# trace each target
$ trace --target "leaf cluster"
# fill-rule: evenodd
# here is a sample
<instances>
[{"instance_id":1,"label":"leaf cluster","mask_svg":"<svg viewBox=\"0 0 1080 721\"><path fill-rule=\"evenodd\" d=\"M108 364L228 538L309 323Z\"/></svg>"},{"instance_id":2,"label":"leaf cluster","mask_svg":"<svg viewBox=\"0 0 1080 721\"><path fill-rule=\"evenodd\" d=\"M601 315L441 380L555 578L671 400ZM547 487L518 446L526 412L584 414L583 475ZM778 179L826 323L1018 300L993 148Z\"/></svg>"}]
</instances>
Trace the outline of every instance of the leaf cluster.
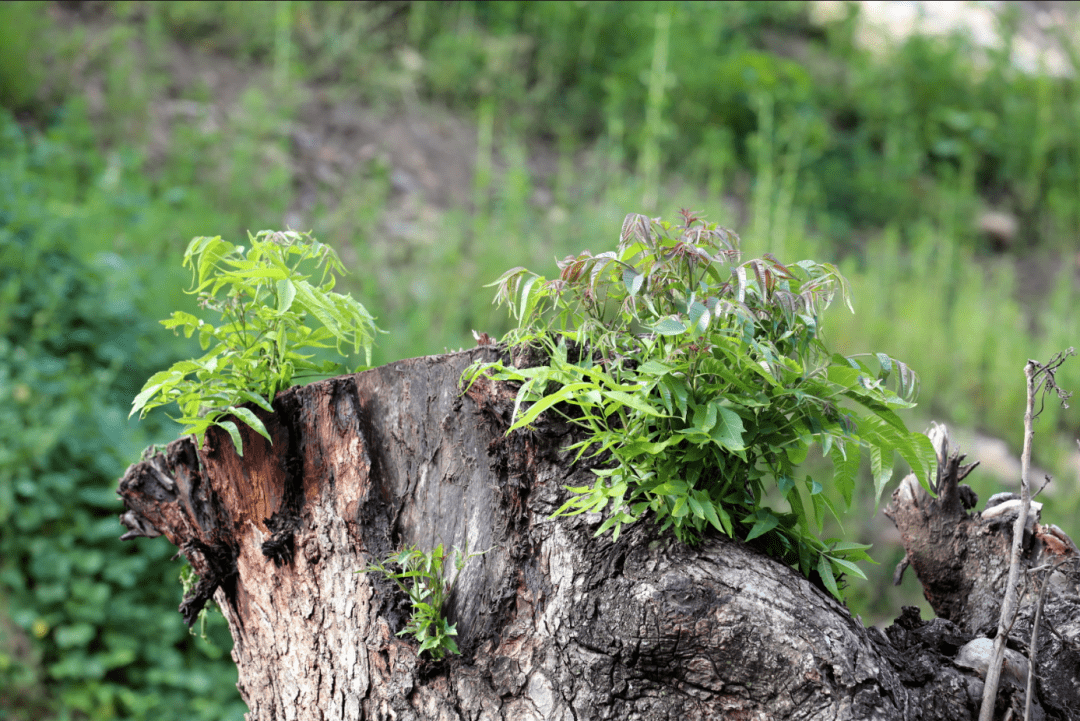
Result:
<instances>
[{"instance_id":1,"label":"leaf cluster","mask_svg":"<svg viewBox=\"0 0 1080 721\"><path fill-rule=\"evenodd\" d=\"M182 264L193 272L193 294L197 294L201 308L219 312L222 321L215 326L189 312L177 311L161 324L188 338L197 333L202 350L209 351L200 358L181 361L150 377L132 403L131 415L176 402L185 433L195 434L199 444L206 429L217 425L228 432L240 456L243 452L239 430L230 416L243 422L270 441L268 431L253 411L239 404L249 402L270 413L276 393L292 385L295 377L342 372L341 364L331 361L316 362L305 350L336 348L339 353L364 351L367 365L378 328L365 308L350 296L333 292L334 274L346 272L333 250L306 234L289 231L262 231L249 238L249 250L215 237L197 237L188 245ZM310 282L305 263L322 270L318 284ZM305 324L308 313L322 324L316 330Z\"/></svg>"},{"instance_id":2,"label":"leaf cluster","mask_svg":"<svg viewBox=\"0 0 1080 721\"><path fill-rule=\"evenodd\" d=\"M468 553L467 545L464 552L455 547L453 551L454 576L449 581L445 580L443 567L447 558L441 543L432 552L425 552L411 546L391 555L381 562L373 562L356 573L378 572L396 584L400 590L408 596L412 611L408 623L397 635L411 635L421 644L417 654L427 651L435 661L443 658L447 653L460 654L453 636L457 635L456 624L450 624L443 614L443 607L461 571L469 559L487 552ZM400 567L399 571L391 570L390 565Z\"/></svg>"},{"instance_id":3,"label":"leaf cluster","mask_svg":"<svg viewBox=\"0 0 1080 721\"><path fill-rule=\"evenodd\" d=\"M550 280L522 268L513 268L496 281L498 302L507 305L519 324L504 340L541 349L545 363L522 369L500 362L473 365L463 377L469 383L482 374L519 384L510 432L535 425L543 412L555 412L584 430L583 439L571 446L577 456L599 459L594 486L570 487L571 497L556 514L605 513L598 535L610 531L616 539L622 527L649 514L684 542L696 542L709 528L728 536L755 542L808 576L816 572L830 591L838 596L837 576L848 573L864 578L855 562L868 559L865 545L820 537L826 516L840 517L823 488L831 482L849 508L863 452L870 456L877 500L892 475L894 452L926 479L935 455L925 435L909 432L894 410L913 406L918 378L907 365L884 354L849 358L830 352L819 335L819 316L838 293L851 306L847 282L833 265L806 260L785 265L772 256L741 262L736 235L685 212L677 225L633 213L625 218L616 251L594 255L587 251L559 262L560 275ZM815 443L832 463L832 477L819 480L797 472Z\"/></svg>"}]
</instances>

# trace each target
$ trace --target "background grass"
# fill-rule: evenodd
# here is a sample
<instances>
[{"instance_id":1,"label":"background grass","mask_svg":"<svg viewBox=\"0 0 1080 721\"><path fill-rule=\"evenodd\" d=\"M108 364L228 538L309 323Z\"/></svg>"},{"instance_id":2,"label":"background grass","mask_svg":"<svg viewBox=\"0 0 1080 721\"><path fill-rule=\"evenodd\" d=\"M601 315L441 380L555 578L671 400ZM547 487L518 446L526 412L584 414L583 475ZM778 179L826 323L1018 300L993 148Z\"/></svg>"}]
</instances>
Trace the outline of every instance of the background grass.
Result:
<instances>
[{"instance_id":1,"label":"background grass","mask_svg":"<svg viewBox=\"0 0 1080 721\"><path fill-rule=\"evenodd\" d=\"M236 719L242 716L223 623L212 624L207 642L187 635L180 624L178 568L164 539L120 545L115 482L146 444L175 437L166 419L136 425L125 420L130 400L148 374L196 351L155 324L177 307L192 310L179 260L189 238L294 225L332 244L354 270L344 283L388 328L376 362L471 346L473 328L499 336L509 325L482 286L517 264L551 275L555 256L612 248L626 212L670 215L688 206L741 233L747 253L838 262L853 283L856 315L837 306L826 315L826 337L844 353L879 351L904 359L922 375L922 404L906 418L916 428L934 419L1005 440L1018 454L1023 416L1023 364L1077 344L1077 242L1080 212L1080 97L1075 79L1018 72L1005 51L976 52L964 38L911 38L880 59L856 43L857 7L824 25L810 22L808 6L788 3L293 3L170 2L3 3L0 14L0 426L8 439L0 453L0 713L14 719ZM874 578L849 588L849 604L869 622L886 622L921 595L911 575L897 591L885 582L900 554L888 523L864 495L845 523L845 536L876 542ZM1036 462L1054 475L1043 515L1077 537L1076 412L1050 403L1037 426ZM1016 219L1014 234L986 234L977 221L989 209ZM1017 481L978 471L971 480L982 498ZM1080 390L1080 362L1072 361L1058 375L1063 387ZM1001 22L1007 39L1022 18L1014 8Z\"/></svg>"}]
</instances>

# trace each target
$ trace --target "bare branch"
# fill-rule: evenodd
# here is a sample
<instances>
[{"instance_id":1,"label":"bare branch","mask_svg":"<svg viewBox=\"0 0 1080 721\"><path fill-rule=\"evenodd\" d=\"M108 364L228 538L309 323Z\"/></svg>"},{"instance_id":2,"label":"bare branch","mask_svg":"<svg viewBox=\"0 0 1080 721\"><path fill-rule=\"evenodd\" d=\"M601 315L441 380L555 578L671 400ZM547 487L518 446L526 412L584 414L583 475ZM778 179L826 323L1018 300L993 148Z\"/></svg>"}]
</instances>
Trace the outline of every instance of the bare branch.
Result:
<instances>
[{"instance_id":1,"label":"bare branch","mask_svg":"<svg viewBox=\"0 0 1080 721\"><path fill-rule=\"evenodd\" d=\"M1065 407L1070 394L1057 387L1055 373L1067 357L1076 354L1072 347L1057 354L1045 365L1029 359L1024 368L1027 385L1027 403L1024 421L1025 431L1021 463L1021 505L1013 530L1009 573L1001 609L992 655L986 676L979 721L992 721L1007 636L1017 614L1018 596L1017 590L1023 539L1031 502L1030 464L1031 460L1031 447L1034 434L1033 421L1039 415L1034 410L1037 393L1044 399L1044 394L1053 389Z\"/></svg>"},{"instance_id":2,"label":"bare branch","mask_svg":"<svg viewBox=\"0 0 1080 721\"><path fill-rule=\"evenodd\" d=\"M1036 569L1032 569L1029 573L1033 576L1038 572L1042 572L1041 584L1034 618L1032 624L1029 651L1029 659L1025 698L1024 721L1031 721L1032 700L1034 695L1034 683L1038 644L1039 629L1048 588L1050 584L1050 577L1059 565L1064 562L1059 560L1053 564L1045 564Z\"/></svg>"}]
</instances>

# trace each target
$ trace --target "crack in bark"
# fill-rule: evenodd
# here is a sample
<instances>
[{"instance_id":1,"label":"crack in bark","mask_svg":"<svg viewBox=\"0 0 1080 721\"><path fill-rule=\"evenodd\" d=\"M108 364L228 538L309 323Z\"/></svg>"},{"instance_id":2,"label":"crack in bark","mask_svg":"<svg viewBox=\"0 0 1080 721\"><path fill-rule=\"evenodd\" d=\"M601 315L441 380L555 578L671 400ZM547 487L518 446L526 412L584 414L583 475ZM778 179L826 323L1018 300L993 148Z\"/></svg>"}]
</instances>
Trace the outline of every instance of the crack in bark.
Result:
<instances>
[{"instance_id":1,"label":"crack in bark","mask_svg":"<svg viewBox=\"0 0 1080 721\"><path fill-rule=\"evenodd\" d=\"M299 527L304 499L303 482L304 452L302 440L302 426L300 415L305 412L296 394L288 394L275 399L275 414L280 417L288 435L288 447L281 457L285 473L282 500L278 509L264 522L272 536L261 544L262 554L271 559L278 568L292 563L295 551L295 536Z\"/></svg>"}]
</instances>

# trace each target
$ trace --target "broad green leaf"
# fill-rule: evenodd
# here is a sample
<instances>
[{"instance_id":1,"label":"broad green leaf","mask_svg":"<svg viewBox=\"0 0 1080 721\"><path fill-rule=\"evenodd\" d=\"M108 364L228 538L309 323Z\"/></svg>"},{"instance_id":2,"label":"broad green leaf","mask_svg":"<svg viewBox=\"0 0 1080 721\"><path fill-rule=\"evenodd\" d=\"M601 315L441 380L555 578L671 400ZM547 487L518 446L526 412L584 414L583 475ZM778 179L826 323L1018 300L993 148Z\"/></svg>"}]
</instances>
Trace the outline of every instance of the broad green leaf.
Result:
<instances>
[{"instance_id":1,"label":"broad green leaf","mask_svg":"<svg viewBox=\"0 0 1080 721\"><path fill-rule=\"evenodd\" d=\"M289 310L296 295L296 289L292 282L289 278L283 278L277 282L278 301L278 305L277 309L279 313L283 313Z\"/></svg>"},{"instance_id":2,"label":"broad green leaf","mask_svg":"<svg viewBox=\"0 0 1080 721\"><path fill-rule=\"evenodd\" d=\"M858 380L863 377L864 373L857 369L846 366L830 365L825 373L829 381L837 384L845 388L859 392L863 391L863 387Z\"/></svg>"},{"instance_id":3,"label":"broad green leaf","mask_svg":"<svg viewBox=\"0 0 1080 721\"><path fill-rule=\"evenodd\" d=\"M916 476L921 479L928 478L936 461L936 455L928 439L922 434L909 432L904 429L898 429L892 424L873 416L866 416L861 421L861 434L865 440L886 449L895 450L911 467Z\"/></svg>"},{"instance_id":4,"label":"broad green leaf","mask_svg":"<svg viewBox=\"0 0 1080 721\"><path fill-rule=\"evenodd\" d=\"M776 528L779 523L779 519L767 510L762 509L756 512L752 517L755 522L745 540L750 541Z\"/></svg>"},{"instance_id":5,"label":"broad green leaf","mask_svg":"<svg viewBox=\"0 0 1080 721\"><path fill-rule=\"evenodd\" d=\"M687 326L677 319L672 317L663 319L650 328L649 330L661 336L668 336L679 335L686 332Z\"/></svg>"},{"instance_id":6,"label":"broad green leaf","mask_svg":"<svg viewBox=\"0 0 1080 721\"><path fill-rule=\"evenodd\" d=\"M685 380L669 376L665 376L661 381L666 388L671 392L681 416L685 418L688 408L689 390L686 385Z\"/></svg>"},{"instance_id":7,"label":"broad green leaf","mask_svg":"<svg viewBox=\"0 0 1080 721\"><path fill-rule=\"evenodd\" d=\"M661 376L672 372L673 368L671 366L656 360L650 360L640 365L637 369L637 373L645 375L656 376Z\"/></svg>"},{"instance_id":8,"label":"broad green leaf","mask_svg":"<svg viewBox=\"0 0 1080 721\"><path fill-rule=\"evenodd\" d=\"M792 489L794 489L796 484L794 479L788 476L782 475L777 478L778 487L782 495L786 498Z\"/></svg>"},{"instance_id":9,"label":"broad green leaf","mask_svg":"<svg viewBox=\"0 0 1080 721\"><path fill-rule=\"evenodd\" d=\"M695 429L703 433L707 433L713 429L717 421L717 407L715 403L709 403L703 406L699 406L695 408L694 417L694 423Z\"/></svg>"},{"instance_id":10,"label":"broad green leaf","mask_svg":"<svg viewBox=\"0 0 1080 721\"><path fill-rule=\"evenodd\" d=\"M707 329L711 315L705 305L697 301L693 301L689 306L687 310L687 315L690 326L695 328L697 333L702 333Z\"/></svg>"},{"instance_id":11,"label":"broad green leaf","mask_svg":"<svg viewBox=\"0 0 1080 721\"><path fill-rule=\"evenodd\" d=\"M910 445L910 456L902 454L903 459L910 465L924 487L933 494L934 492L930 486L930 479L936 475L937 457L933 444L925 434L915 432L909 435Z\"/></svg>"},{"instance_id":12,"label":"broad green leaf","mask_svg":"<svg viewBox=\"0 0 1080 721\"><path fill-rule=\"evenodd\" d=\"M652 489L652 492L658 495L680 496L689 494L689 490L685 482L681 480L671 480L663 483Z\"/></svg>"},{"instance_id":13,"label":"broad green leaf","mask_svg":"<svg viewBox=\"0 0 1080 721\"><path fill-rule=\"evenodd\" d=\"M209 274L221 259L232 253L235 248L232 244L222 240L220 236L214 237L199 237L192 240L185 252L184 261L184 267L192 267L197 271L197 288L193 292L201 290ZM197 266L192 266L192 258L198 256Z\"/></svg>"},{"instance_id":14,"label":"broad green leaf","mask_svg":"<svg viewBox=\"0 0 1080 721\"><path fill-rule=\"evenodd\" d=\"M644 382L623 383L619 383L607 373L604 373L601 366L595 366L584 371L583 375L593 381L600 387L607 389L633 393L639 393L644 390L646 386ZM578 367L567 364L567 368L576 375L583 373Z\"/></svg>"},{"instance_id":15,"label":"broad green leaf","mask_svg":"<svg viewBox=\"0 0 1080 721\"><path fill-rule=\"evenodd\" d=\"M129 418L144 407L147 403L166 383L156 383L144 388L134 399L132 403L132 408L129 414Z\"/></svg>"},{"instance_id":16,"label":"broad green leaf","mask_svg":"<svg viewBox=\"0 0 1080 721\"><path fill-rule=\"evenodd\" d=\"M837 541L830 544L831 551L840 552L854 550L862 550L864 551L872 548L872 544L864 544L852 542L841 541Z\"/></svg>"},{"instance_id":17,"label":"broad green leaf","mask_svg":"<svg viewBox=\"0 0 1080 721\"><path fill-rule=\"evenodd\" d=\"M622 523L620 518L617 514L611 516L605 520L595 532L593 536L601 536L609 530L614 529L613 534L613 541L617 540L617 536L620 532Z\"/></svg>"},{"instance_id":18,"label":"broad green leaf","mask_svg":"<svg viewBox=\"0 0 1080 721\"><path fill-rule=\"evenodd\" d=\"M797 466L803 463L807 457L810 445L801 440L803 439L799 439L786 446L785 450L789 460L793 466Z\"/></svg>"},{"instance_id":19,"label":"broad green leaf","mask_svg":"<svg viewBox=\"0 0 1080 721\"><path fill-rule=\"evenodd\" d=\"M845 559L830 555L828 557L831 563L840 567L841 571L855 576L863 580L867 580L867 578L862 570L855 564Z\"/></svg>"},{"instance_id":20,"label":"broad green leaf","mask_svg":"<svg viewBox=\"0 0 1080 721\"><path fill-rule=\"evenodd\" d=\"M719 531L730 534L729 530L723 525L717 513L717 510L712 501L709 499L701 503L707 521L715 528Z\"/></svg>"},{"instance_id":21,"label":"broad green leaf","mask_svg":"<svg viewBox=\"0 0 1080 721\"><path fill-rule=\"evenodd\" d=\"M721 522L724 531L728 537L733 537L734 533L733 528L733 524L730 515L724 507L717 505L715 509L720 517Z\"/></svg>"},{"instance_id":22,"label":"broad green leaf","mask_svg":"<svg viewBox=\"0 0 1080 721\"><path fill-rule=\"evenodd\" d=\"M746 448L743 437L744 429L741 417L731 410L718 405L714 401L709 407L716 407L718 415L715 426L712 427L711 436L718 445L733 451L740 451Z\"/></svg>"}]
</instances>

